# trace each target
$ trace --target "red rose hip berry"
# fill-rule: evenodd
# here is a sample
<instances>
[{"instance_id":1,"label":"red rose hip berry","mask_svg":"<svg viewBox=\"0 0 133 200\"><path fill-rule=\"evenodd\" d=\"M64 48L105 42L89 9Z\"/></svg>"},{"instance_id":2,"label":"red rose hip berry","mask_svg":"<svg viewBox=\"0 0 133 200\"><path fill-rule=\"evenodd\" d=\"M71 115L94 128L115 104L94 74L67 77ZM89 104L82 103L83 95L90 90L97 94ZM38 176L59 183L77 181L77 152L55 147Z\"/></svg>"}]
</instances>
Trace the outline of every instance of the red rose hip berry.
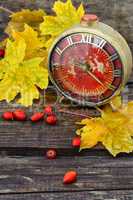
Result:
<instances>
[{"instance_id":1,"label":"red rose hip berry","mask_svg":"<svg viewBox=\"0 0 133 200\"><path fill-rule=\"evenodd\" d=\"M53 112L53 108L50 106L46 106L44 109L44 114L48 115L52 115Z\"/></svg>"},{"instance_id":2,"label":"red rose hip berry","mask_svg":"<svg viewBox=\"0 0 133 200\"><path fill-rule=\"evenodd\" d=\"M36 122L42 120L44 116L44 113L40 112L36 112L38 113L34 113L31 117L32 118L30 118L32 122Z\"/></svg>"},{"instance_id":3,"label":"red rose hip berry","mask_svg":"<svg viewBox=\"0 0 133 200\"><path fill-rule=\"evenodd\" d=\"M22 110L19 109L19 110L14 111L13 114L15 120L21 121L25 121L26 119L26 113Z\"/></svg>"},{"instance_id":4,"label":"red rose hip berry","mask_svg":"<svg viewBox=\"0 0 133 200\"><path fill-rule=\"evenodd\" d=\"M79 147L81 143L81 141L80 137L77 136L73 138L72 142L72 146L75 147Z\"/></svg>"},{"instance_id":5,"label":"red rose hip berry","mask_svg":"<svg viewBox=\"0 0 133 200\"><path fill-rule=\"evenodd\" d=\"M9 111L5 112L4 112L2 116L3 119L6 120L13 120L13 113Z\"/></svg>"},{"instance_id":6,"label":"red rose hip berry","mask_svg":"<svg viewBox=\"0 0 133 200\"><path fill-rule=\"evenodd\" d=\"M46 157L49 159L55 159L57 155L57 152L53 149L49 149L46 153Z\"/></svg>"},{"instance_id":7,"label":"red rose hip berry","mask_svg":"<svg viewBox=\"0 0 133 200\"><path fill-rule=\"evenodd\" d=\"M0 49L0 58L4 58L5 54L5 50L4 49Z\"/></svg>"},{"instance_id":8,"label":"red rose hip berry","mask_svg":"<svg viewBox=\"0 0 133 200\"><path fill-rule=\"evenodd\" d=\"M77 172L75 171L69 171L64 175L63 182L65 184L69 184L75 182L77 178Z\"/></svg>"},{"instance_id":9,"label":"red rose hip berry","mask_svg":"<svg viewBox=\"0 0 133 200\"><path fill-rule=\"evenodd\" d=\"M46 123L50 125L55 125L57 122L57 117L54 115L49 115L51 116L47 116L45 120Z\"/></svg>"}]
</instances>

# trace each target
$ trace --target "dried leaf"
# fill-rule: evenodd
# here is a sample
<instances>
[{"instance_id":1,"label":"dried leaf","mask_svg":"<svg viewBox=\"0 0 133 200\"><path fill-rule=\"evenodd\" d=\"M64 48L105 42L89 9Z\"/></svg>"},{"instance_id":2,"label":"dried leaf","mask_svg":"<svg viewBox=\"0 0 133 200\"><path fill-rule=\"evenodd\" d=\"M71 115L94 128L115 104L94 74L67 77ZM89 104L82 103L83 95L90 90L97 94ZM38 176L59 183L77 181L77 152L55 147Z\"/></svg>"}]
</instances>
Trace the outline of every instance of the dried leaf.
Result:
<instances>
[{"instance_id":1,"label":"dried leaf","mask_svg":"<svg viewBox=\"0 0 133 200\"><path fill-rule=\"evenodd\" d=\"M21 11L14 13L10 16L11 18L10 23L9 21L7 28L6 26L5 32L9 34L10 36L11 34L12 29L14 29L16 31L23 31L24 29L24 25L25 23L32 27L33 28L37 30L38 30L40 23L44 22L43 21L43 17L45 16L45 12L42 9L36 10L22 9Z\"/></svg>"},{"instance_id":2,"label":"dried leaf","mask_svg":"<svg viewBox=\"0 0 133 200\"><path fill-rule=\"evenodd\" d=\"M108 133L108 131L105 125L104 124L103 120L100 118L95 118L91 119L88 119L82 120L80 124L85 125L85 126L78 130L77 129L77 134L81 136L81 141L80 150L93 147L94 146L101 140L104 135Z\"/></svg>"}]
</instances>

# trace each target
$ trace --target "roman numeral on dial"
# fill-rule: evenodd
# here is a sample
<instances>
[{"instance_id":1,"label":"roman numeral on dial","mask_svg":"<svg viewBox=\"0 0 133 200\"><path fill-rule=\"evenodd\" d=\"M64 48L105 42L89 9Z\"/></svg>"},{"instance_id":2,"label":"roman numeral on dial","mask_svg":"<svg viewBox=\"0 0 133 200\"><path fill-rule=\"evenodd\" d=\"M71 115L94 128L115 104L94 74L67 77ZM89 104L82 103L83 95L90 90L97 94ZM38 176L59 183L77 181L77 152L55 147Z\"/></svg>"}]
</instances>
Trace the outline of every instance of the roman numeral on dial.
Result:
<instances>
[{"instance_id":1,"label":"roman numeral on dial","mask_svg":"<svg viewBox=\"0 0 133 200\"><path fill-rule=\"evenodd\" d=\"M69 45L72 45L73 43L73 41L70 35L69 37L68 35L67 40Z\"/></svg>"},{"instance_id":2,"label":"roman numeral on dial","mask_svg":"<svg viewBox=\"0 0 133 200\"><path fill-rule=\"evenodd\" d=\"M105 40L101 40L99 44L97 46L102 49L105 45L106 43L106 41Z\"/></svg>"},{"instance_id":3,"label":"roman numeral on dial","mask_svg":"<svg viewBox=\"0 0 133 200\"><path fill-rule=\"evenodd\" d=\"M55 50L60 56L62 54L62 50L58 47L56 47Z\"/></svg>"},{"instance_id":4,"label":"roman numeral on dial","mask_svg":"<svg viewBox=\"0 0 133 200\"><path fill-rule=\"evenodd\" d=\"M117 59L118 58L118 54L117 53L113 54L113 55L109 57L109 60L113 61Z\"/></svg>"},{"instance_id":5,"label":"roman numeral on dial","mask_svg":"<svg viewBox=\"0 0 133 200\"><path fill-rule=\"evenodd\" d=\"M110 90L114 91L116 88L115 86L110 84L109 86L108 86Z\"/></svg>"},{"instance_id":6,"label":"roman numeral on dial","mask_svg":"<svg viewBox=\"0 0 133 200\"><path fill-rule=\"evenodd\" d=\"M102 93L99 97L99 101L100 100L105 98L103 94Z\"/></svg>"},{"instance_id":7,"label":"roman numeral on dial","mask_svg":"<svg viewBox=\"0 0 133 200\"><path fill-rule=\"evenodd\" d=\"M95 36L94 39L93 43L95 43L93 44L97 46L97 47L102 49L106 43L106 41L105 40Z\"/></svg>"},{"instance_id":8,"label":"roman numeral on dial","mask_svg":"<svg viewBox=\"0 0 133 200\"><path fill-rule=\"evenodd\" d=\"M81 42L84 43L91 43L92 37L92 35L86 35L82 34Z\"/></svg>"},{"instance_id":9,"label":"roman numeral on dial","mask_svg":"<svg viewBox=\"0 0 133 200\"><path fill-rule=\"evenodd\" d=\"M121 75L121 70L117 69L115 70L114 71L114 77L120 77Z\"/></svg>"}]
</instances>

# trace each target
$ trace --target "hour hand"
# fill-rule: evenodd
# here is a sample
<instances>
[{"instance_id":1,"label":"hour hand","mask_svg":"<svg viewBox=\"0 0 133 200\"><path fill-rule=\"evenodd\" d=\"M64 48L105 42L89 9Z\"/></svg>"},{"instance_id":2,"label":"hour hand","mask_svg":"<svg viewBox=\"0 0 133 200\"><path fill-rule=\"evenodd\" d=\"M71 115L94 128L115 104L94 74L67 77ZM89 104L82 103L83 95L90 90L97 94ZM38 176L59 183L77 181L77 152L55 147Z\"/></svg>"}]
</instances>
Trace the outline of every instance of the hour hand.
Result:
<instances>
[{"instance_id":1,"label":"hour hand","mask_svg":"<svg viewBox=\"0 0 133 200\"><path fill-rule=\"evenodd\" d=\"M94 74L89 71L86 72L100 84L103 86L105 85L94 75Z\"/></svg>"}]
</instances>

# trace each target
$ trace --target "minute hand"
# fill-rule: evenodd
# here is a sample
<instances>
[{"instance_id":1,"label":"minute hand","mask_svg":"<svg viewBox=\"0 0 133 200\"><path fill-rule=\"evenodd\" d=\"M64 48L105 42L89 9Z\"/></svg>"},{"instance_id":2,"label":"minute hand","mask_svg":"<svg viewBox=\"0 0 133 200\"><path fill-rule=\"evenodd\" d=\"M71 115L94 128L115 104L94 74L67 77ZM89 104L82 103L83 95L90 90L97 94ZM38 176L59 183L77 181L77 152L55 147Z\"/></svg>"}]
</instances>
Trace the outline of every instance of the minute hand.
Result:
<instances>
[{"instance_id":1,"label":"minute hand","mask_svg":"<svg viewBox=\"0 0 133 200\"><path fill-rule=\"evenodd\" d=\"M100 84L103 86L105 85L94 75L94 74L89 71L86 72L92 77Z\"/></svg>"}]
</instances>

